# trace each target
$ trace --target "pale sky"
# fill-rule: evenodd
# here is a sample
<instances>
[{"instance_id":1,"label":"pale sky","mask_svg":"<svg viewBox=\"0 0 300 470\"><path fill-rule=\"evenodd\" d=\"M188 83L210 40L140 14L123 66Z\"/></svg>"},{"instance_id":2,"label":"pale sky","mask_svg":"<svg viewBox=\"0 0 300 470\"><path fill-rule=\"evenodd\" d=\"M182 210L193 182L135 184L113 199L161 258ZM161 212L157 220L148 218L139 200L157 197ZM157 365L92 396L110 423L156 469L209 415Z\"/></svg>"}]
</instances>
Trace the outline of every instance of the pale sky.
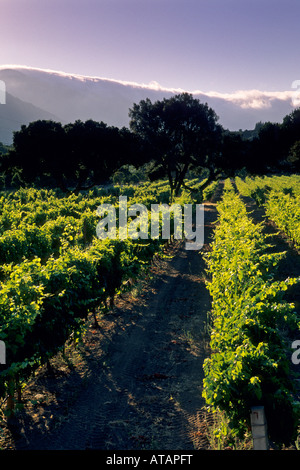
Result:
<instances>
[{"instance_id":1,"label":"pale sky","mask_svg":"<svg viewBox=\"0 0 300 470\"><path fill-rule=\"evenodd\" d=\"M190 92L195 91L228 93L243 90L283 91L290 90L293 81L300 79L300 0L74 0L0 0L0 65L13 64L50 69L65 72L147 84L154 81L167 88L180 88Z\"/></svg>"}]
</instances>

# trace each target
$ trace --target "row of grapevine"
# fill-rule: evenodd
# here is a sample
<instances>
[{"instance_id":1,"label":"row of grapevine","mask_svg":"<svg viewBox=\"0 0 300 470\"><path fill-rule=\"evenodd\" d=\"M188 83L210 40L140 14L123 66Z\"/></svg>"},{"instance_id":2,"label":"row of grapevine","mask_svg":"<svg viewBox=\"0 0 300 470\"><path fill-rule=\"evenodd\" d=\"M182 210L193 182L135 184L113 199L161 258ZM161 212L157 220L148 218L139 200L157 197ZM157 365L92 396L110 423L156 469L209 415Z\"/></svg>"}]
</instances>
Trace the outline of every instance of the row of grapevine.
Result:
<instances>
[{"instance_id":1,"label":"row of grapevine","mask_svg":"<svg viewBox=\"0 0 300 470\"><path fill-rule=\"evenodd\" d=\"M217 206L219 215L212 245L212 251L205 255L210 279L208 285L212 300L211 325L211 356L204 361L204 370L203 395L208 406L213 410L221 410L226 413L233 431L241 435L249 428L250 410L252 406L261 405L265 407L271 440L280 443L289 443L295 431L298 417L298 406L294 405L293 384L291 376L290 344L288 340L288 334L294 335L299 333L299 321L293 305L284 300L285 291L300 279L288 279L283 282L275 281L274 276L281 254L272 253L260 224L254 224L249 218L244 204L236 193L229 188L229 183L221 201Z\"/></svg>"},{"instance_id":2,"label":"row of grapevine","mask_svg":"<svg viewBox=\"0 0 300 470\"><path fill-rule=\"evenodd\" d=\"M71 195L66 198L54 191L24 189L2 196L2 234L0 238L1 279L0 302L0 338L6 345L6 366L1 366L0 383L0 396L7 396L8 392L12 395L12 383L15 388L27 379L35 368L46 361L62 347L72 333L75 338L80 332L88 314L111 300L127 279L136 277L143 267L149 263L155 253L161 250L162 242L158 240L99 240L96 236L96 226L99 219L96 213L97 207L103 203L117 204L120 188L114 187L107 191L95 190L85 195ZM151 187L148 192L148 203L155 192L155 203L157 193L166 191L166 184L158 187ZM136 188L126 187L123 194L134 196Z\"/></svg>"},{"instance_id":3,"label":"row of grapevine","mask_svg":"<svg viewBox=\"0 0 300 470\"><path fill-rule=\"evenodd\" d=\"M266 211L266 215L276 224L278 228L286 234L295 244L300 249L300 175L285 176L259 177L242 179L236 177L236 183L238 191L243 195L253 197L258 204L263 204Z\"/></svg>"},{"instance_id":4,"label":"row of grapevine","mask_svg":"<svg viewBox=\"0 0 300 470\"><path fill-rule=\"evenodd\" d=\"M300 175L272 175L274 176L250 177L243 179L239 177L234 178L238 190L241 195L254 198L257 204L259 205L263 204L266 200L270 191L280 192L284 194L289 194L292 196L300 196Z\"/></svg>"},{"instance_id":5,"label":"row of grapevine","mask_svg":"<svg viewBox=\"0 0 300 470\"><path fill-rule=\"evenodd\" d=\"M79 246L84 247L90 243L95 235L95 227L97 223L96 209L99 205L107 203L116 205L120 194L120 187L114 187L107 190L94 190L85 196L73 194L67 197L57 195L55 191L37 190L31 188L27 190L22 189L7 196L1 198L0 231L0 263L18 263L24 258L32 258L36 256L46 259L52 254L56 257L68 246ZM152 201L158 196L160 200L165 201L164 195L168 190L167 183L161 185L150 185L143 197ZM129 186L123 189L122 195L130 196L131 200L138 199L140 189Z\"/></svg>"},{"instance_id":6,"label":"row of grapevine","mask_svg":"<svg viewBox=\"0 0 300 470\"><path fill-rule=\"evenodd\" d=\"M296 247L300 250L300 195L294 197L289 194L285 194L281 192L272 191L269 195L265 203L266 215L273 221L274 221L278 228L282 231L294 242Z\"/></svg>"},{"instance_id":7,"label":"row of grapevine","mask_svg":"<svg viewBox=\"0 0 300 470\"><path fill-rule=\"evenodd\" d=\"M59 256L61 252L70 246L79 246L83 248L91 242L95 234L95 228L97 221L96 210L99 205L107 203L117 205L119 195L130 197L131 204L137 203L144 204L148 209L151 203L168 203L170 196L169 184L165 181L146 183L136 187L131 185L124 188L117 186L107 189L98 189L91 191L85 197L81 194L77 195L72 194L68 197L59 196L52 190L21 189L14 193L1 197L0 230L0 264L21 262L23 258L30 259L36 256L45 261L50 255ZM174 201L180 204L193 202L189 192L183 190L181 196ZM213 184L206 190L205 197L209 195L215 188ZM197 183L190 185L197 189Z\"/></svg>"},{"instance_id":8,"label":"row of grapevine","mask_svg":"<svg viewBox=\"0 0 300 470\"><path fill-rule=\"evenodd\" d=\"M88 314L109 303L129 279L136 278L144 267L150 263L154 255L162 250L165 240L152 240L150 234L148 240L114 239L99 240L96 236L96 226L99 218L95 209L102 204L110 204L117 209L120 195L128 197L128 206L136 203L143 204L149 209L151 204L168 203L170 196L169 184L165 181L137 185L117 186L94 189L85 193L65 195L58 191L30 188L2 194L0 208L0 261L1 265L0 278L1 283L0 296L0 340L5 341L7 366L0 366L0 396L13 395L13 390L28 379L33 370L45 362L62 347L71 334L75 339L80 334ZM182 204L192 202L190 194L184 191L175 202Z\"/></svg>"},{"instance_id":9,"label":"row of grapevine","mask_svg":"<svg viewBox=\"0 0 300 470\"><path fill-rule=\"evenodd\" d=\"M159 241L154 241L146 245L129 240L104 240L95 240L85 251L77 247L73 247L57 258L50 257L43 265L39 257L14 265L5 265L5 281L1 283L0 300L1 324L1 340L5 342L7 364L1 373L2 395L6 393L7 382L9 378L17 378L22 381L26 380L35 368L46 361L62 347L71 334L79 334L87 315L103 304L111 300L127 279L136 277L159 249Z\"/></svg>"}]
</instances>

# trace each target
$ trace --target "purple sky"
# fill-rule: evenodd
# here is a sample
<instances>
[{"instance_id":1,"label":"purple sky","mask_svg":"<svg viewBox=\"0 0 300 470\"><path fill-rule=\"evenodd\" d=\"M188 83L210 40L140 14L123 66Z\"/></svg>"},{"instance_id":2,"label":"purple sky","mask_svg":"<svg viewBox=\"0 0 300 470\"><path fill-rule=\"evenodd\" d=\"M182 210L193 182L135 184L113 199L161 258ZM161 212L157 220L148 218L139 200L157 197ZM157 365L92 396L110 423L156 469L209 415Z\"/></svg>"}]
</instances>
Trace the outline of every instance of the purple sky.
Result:
<instances>
[{"instance_id":1,"label":"purple sky","mask_svg":"<svg viewBox=\"0 0 300 470\"><path fill-rule=\"evenodd\" d=\"M165 87L181 88L190 91L196 90L226 92L254 89L269 91L291 90L291 82L300 78L300 0L95 0L0 0L0 64L16 64L62 71L71 73L130 81L147 84L153 80Z\"/></svg>"}]
</instances>

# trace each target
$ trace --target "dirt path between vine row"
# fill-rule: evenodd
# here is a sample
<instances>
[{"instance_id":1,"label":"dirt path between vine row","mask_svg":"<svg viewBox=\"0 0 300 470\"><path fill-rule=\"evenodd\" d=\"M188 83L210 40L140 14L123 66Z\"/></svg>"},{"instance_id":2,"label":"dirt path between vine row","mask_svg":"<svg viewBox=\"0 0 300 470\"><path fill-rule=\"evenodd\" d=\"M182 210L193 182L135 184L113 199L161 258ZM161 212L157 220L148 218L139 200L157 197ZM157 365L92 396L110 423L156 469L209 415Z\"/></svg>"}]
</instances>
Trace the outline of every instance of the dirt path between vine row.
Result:
<instances>
[{"instance_id":1,"label":"dirt path between vine row","mask_svg":"<svg viewBox=\"0 0 300 470\"><path fill-rule=\"evenodd\" d=\"M208 448L202 409L204 402L202 397L203 361L208 354L207 315L210 309L210 297L205 285L205 264L201 254L207 250L213 230L213 223L217 217L215 203L223 190L221 185L210 203L205 204L205 245L201 251L185 250L184 245L173 245L169 250L173 258L156 260L151 269L149 278L139 287L117 299L115 310L99 319L100 328L89 327L83 345L75 350L70 347L67 351L68 363L59 355L51 361L54 370L49 372L46 367L41 368L25 389L23 395L23 407L9 424L0 429L0 445L1 449L62 450L101 449L108 450L162 449L171 450L183 450Z\"/></svg>"}]
</instances>

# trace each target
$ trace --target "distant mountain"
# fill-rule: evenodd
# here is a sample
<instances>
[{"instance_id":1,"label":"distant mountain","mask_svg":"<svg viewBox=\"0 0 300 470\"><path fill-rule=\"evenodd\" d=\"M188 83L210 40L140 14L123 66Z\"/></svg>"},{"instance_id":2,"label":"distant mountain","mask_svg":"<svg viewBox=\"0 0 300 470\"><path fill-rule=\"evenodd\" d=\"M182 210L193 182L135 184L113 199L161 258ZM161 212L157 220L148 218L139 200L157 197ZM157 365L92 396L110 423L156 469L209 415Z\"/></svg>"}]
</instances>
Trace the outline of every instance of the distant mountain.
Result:
<instances>
[{"instance_id":1,"label":"distant mountain","mask_svg":"<svg viewBox=\"0 0 300 470\"><path fill-rule=\"evenodd\" d=\"M121 127L129 124L128 112L132 105L148 97L153 101L179 93L184 90L164 89L156 83L145 85L95 77L89 77L27 67L19 66L1 66L0 71L0 79L6 84L6 104L0 104L0 141L7 144L12 143L13 131L18 130L22 124L27 124L38 119L50 119L64 123L73 122L78 119L82 120L93 119L97 121L103 121L110 125ZM293 92L267 93L253 90L227 94L192 92L203 103L207 102L215 111L219 117L219 122L226 128L231 130L246 129L253 129L258 121L281 122L284 116L293 110Z\"/></svg>"},{"instance_id":2,"label":"distant mountain","mask_svg":"<svg viewBox=\"0 0 300 470\"><path fill-rule=\"evenodd\" d=\"M13 131L19 130L22 124L27 124L30 122L40 119L50 119L56 121L60 119L51 113L37 107L30 103L25 102L13 96L9 93L6 93L6 104L0 104L0 142L9 145L12 143L13 135Z\"/></svg>"}]
</instances>

